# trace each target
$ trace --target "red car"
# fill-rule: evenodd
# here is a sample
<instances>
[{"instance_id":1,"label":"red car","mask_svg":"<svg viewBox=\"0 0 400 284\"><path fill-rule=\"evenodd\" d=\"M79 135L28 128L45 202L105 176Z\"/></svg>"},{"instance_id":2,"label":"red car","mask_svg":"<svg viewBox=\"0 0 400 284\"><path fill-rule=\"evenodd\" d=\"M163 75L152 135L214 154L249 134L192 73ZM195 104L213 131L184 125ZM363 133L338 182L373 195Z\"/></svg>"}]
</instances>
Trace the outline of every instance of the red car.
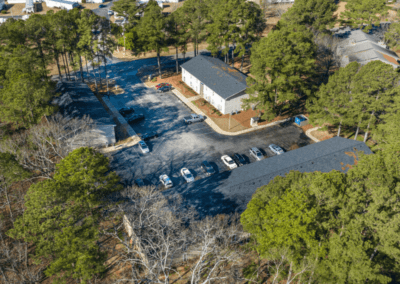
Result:
<instances>
[{"instance_id":1,"label":"red car","mask_svg":"<svg viewBox=\"0 0 400 284\"><path fill-rule=\"evenodd\" d=\"M172 87L172 85L168 83L161 83L157 85L156 86L157 91L159 88L167 86Z\"/></svg>"}]
</instances>

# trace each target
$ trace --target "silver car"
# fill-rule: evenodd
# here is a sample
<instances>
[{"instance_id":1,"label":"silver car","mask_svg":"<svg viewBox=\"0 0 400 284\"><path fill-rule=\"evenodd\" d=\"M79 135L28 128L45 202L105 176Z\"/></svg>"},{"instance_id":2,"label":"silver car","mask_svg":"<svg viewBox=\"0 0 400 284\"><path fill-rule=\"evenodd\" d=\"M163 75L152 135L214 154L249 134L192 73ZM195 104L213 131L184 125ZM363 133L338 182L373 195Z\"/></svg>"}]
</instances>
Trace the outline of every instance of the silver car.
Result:
<instances>
[{"instance_id":1,"label":"silver car","mask_svg":"<svg viewBox=\"0 0 400 284\"><path fill-rule=\"evenodd\" d=\"M271 144L267 147L269 147L269 149L277 155L283 154L284 152L284 150L280 147L279 146L274 144Z\"/></svg>"},{"instance_id":2,"label":"silver car","mask_svg":"<svg viewBox=\"0 0 400 284\"><path fill-rule=\"evenodd\" d=\"M144 141L143 142L142 140L138 142L139 148L141 149L142 153L149 153L149 149L147 145Z\"/></svg>"},{"instance_id":3,"label":"silver car","mask_svg":"<svg viewBox=\"0 0 400 284\"><path fill-rule=\"evenodd\" d=\"M170 188L174 185L173 184L170 178L165 174L163 175L162 175L159 177L160 181L163 185L166 188Z\"/></svg>"},{"instance_id":4,"label":"silver car","mask_svg":"<svg viewBox=\"0 0 400 284\"><path fill-rule=\"evenodd\" d=\"M255 159L259 161L263 159L264 157L260 150L258 148L254 147L249 150L251 157L252 155Z\"/></svg>"},{"instance_id":5,"label":"silver car","mask_svg":"<svg viewBox=\"0 0 400 284\"><path fill-rule=\"evenodd\" d=\"M190 169L184 168L182 168L181 171L181 173L183 177L187 183L192 182L194 181L194 177L189 170Z\"/></svg>"}]
</instances>

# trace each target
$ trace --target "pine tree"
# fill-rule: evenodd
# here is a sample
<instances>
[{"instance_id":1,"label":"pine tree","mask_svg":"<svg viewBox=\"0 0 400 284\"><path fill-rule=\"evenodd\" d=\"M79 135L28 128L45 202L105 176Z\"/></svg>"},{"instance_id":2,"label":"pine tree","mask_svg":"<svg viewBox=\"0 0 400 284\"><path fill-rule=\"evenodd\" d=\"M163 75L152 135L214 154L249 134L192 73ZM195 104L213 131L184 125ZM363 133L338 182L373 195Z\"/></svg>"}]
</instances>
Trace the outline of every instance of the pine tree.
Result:
<instances>
[{"instance_id":1,"label":"pine tree","mask_svg":"<svg viewBox=\"0 0 400 284\"><path fill-rule=\"evenodd\" d=\"M380 18L376 15L378 14L381 16L387 15L389 7L386 6L386 0L348 0L345 7L345 11L341 13L340 17L342 22L350 25L355 28L362 28L363 31L367 32L372 29L373 24L377 26L379 25Z\"/></svg>"},{"instance_id":2,"label":"pine tree","mask_svg":"<svg viewBox=\"0 0 400 284\"><path fill-rule=\"evenodd\" d=\"M282 17L283 20L294 24L304 25L315 30L321 31L325 31L329 28L333 28L336 21L335 17L333 15L337 8L338 7L335 0L296 0L293 5Z\"/></svg>"},{"instance_id":3,"label":"pine tree","mask_svg":"<svg viewBox=\"0 0 400 284\"><path fill-rule=\"evenodd\" d=\"M208 12L210 11L207 0L186 0L183 5L180 9L184 20L188 37L193 42L194 50L195 57L198 53L198 44L203 41L206 37L207 33L206 29L207 19ZM215 2L211 4L216 4Z\"/></svg>"},{"instance_id":4,"label":"pine tree","mask_svg":"<svg viewBox=\"0 0 400 284\"><path fill-rule=\"evenodd\" d=\"M271 118L277 114L290 107L290 104L296 104L301 97L310 95L312 88L309 82L313 75L315 68L315 63L314 54L316 49L313 39L312 33L304 26L286 25L278 25L278 29L270 33L267 38L262 38L259 42L252 47L250 60L252 65L250 72L256 78L248 77L249 93L253 96L248 100L243 100L245 108L249 108L251 104L258 104L257 108L264 111L263 118Z\"/></svg>"},{"instance_id":5,"label":"pine tree","mask_svg":"<svg viewBox=\"0 0 400 284\"><path fill-rule=\"evenodd\" d=\"M160 54L163 50L168 52L168 50L165 32L166 27L164 15L163 17L162 13L162 9L160 8L155 0L152 0L148 2L146 7L144 11L144 15L140 21L139 25L137 28L137 32L140 39L143 44L144 51L155 51L157 54L157 58L160 80L161 78L161 69Z\"/></svg>"},{"instance_id":6,"label":"pine tree","mask_svg":"<svg viewBox=\"0 0 400 284\"><path fill-rule=\"evenodd\" d=\"M339 126L337 137L340 133L342 126L353 126L354 122L350 115L350 105L353 79L361 67L359 63L353 61L344 68L340 68L330 77L328 83L322 85L314 97L312 97L307 100L307 109L310 113L310 120L321 125L328 123Z\"/></svg>"},{"instance_id":7,"label":"pine tree","mask_svg":"<svg viewBox=\"0 0 400 284\"><path fill-rule=\"evenodd\" d=\"M391 49L396 51L400 49L400 23L398 22L392 22L394 23L390 23L389 29L384 33L384 37L385 41L387 44Z\"/></svg>"},{"instance_id":8,"label":"pine tree","mask_svg":"<svg viewBox=\"0 0 400 284\"><path fill-rule=\"evenodd\" d=\"M104 263L106 259L106 254L100 251L97 243L99 239L99 223L101 219L101 208L107 196L121 189L118 184L119 178L114 172L110 172L108 159L90 148L81 148L72 152L58 165L53 179L46 180L32 185L25 197L25 212L15 223L15 228L6 232L10 237L27 241L35 244L35 252L34 259L39 262L43 257L51 262L44 273L48 276L56 275L57 282L69 277L79 280L83 283L87 283L94 275L104 271Z\"/></svg>"},{"instance_id":9,"label":"pine tree","mask_svg":"<svg viewBox=\"0 0 400 284\"><path fill-rule=\"evenodd\" d=\"M10 217L12 222L14 223L15 217L11 206L13 202L12 198L9 191L12 184L16 182L21 181L31 176L31 174L20 165L18 163L14 155L7 153L0 153L0 194L4 195L4 199L9 211Z\"/></svg>"}]
</instances>

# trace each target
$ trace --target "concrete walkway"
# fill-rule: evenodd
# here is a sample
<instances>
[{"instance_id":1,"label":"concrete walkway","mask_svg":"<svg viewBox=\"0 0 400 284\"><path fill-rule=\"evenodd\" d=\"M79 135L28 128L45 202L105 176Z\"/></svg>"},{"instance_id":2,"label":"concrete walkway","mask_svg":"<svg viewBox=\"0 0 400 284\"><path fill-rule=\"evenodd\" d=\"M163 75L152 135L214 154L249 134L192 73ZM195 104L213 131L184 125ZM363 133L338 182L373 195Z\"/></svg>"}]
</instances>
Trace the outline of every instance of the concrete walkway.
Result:
<instances>
[{"instance_id":1,"label":"concrete walkway","mask_svg":"<svg viewBox=\"0 0 400 284\"><path fill-rule=\"evenodd\" d=\"M315 142L320 142L320 140L311 135L311 131L312 132L321 128L319 125L318 127L317 127L307 130L305 134Z\"/></svg>"},{"instance_id":2,"label":"concrete walkway","mask_svg":"<svg viewBox=\"0 0 400 284\"><path fill-rule=\"evenodd\" d=\"M287 121L291 119L290 117L286 119L273 122L266 125L263 125L257 126L247 129L235 132L230 132L222 130L216 123L209 118L208 117L205 121L212 129L218 133L225 135L234 136L243 134L273 126ZM183 95L175 88L172 91L175 95L189 107L193 110L194 113L202 115L205 115L199 108L191 102L197 99L202 97L201 96L197 96L189 98L187 98ZM319 142L319 140L312 136L310 134L311 131L306 131L306 135L310 137L313 141L318 142Z\"/></svg>"}]
</instances>

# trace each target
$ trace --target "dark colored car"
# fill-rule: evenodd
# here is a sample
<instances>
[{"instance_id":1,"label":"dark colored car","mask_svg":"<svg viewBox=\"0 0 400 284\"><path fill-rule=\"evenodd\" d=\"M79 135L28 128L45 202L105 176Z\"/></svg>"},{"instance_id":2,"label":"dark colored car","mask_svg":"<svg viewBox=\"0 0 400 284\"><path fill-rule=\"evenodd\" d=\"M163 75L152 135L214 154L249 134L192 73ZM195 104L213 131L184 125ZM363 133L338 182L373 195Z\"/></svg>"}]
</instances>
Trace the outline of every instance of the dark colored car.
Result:
<instances>
[{"instance_id":1,"label":"dark colored car","mask_svg":"<svg viewBox=\"0 0 400 284\"><path fill-rule=\"evenodd\" d=\"M149 140L153 138L157 138L158 137L158 133L154 131L152 132L151 132L139 135L139 137L143 140Z\"/></svg>"},{"instance_id":2,"label":"dark colored car","mask_svg":"<svg viewBox=\"0 0 400 284\"><path fill-rule=\"evenodd\" d=\"M234 161L239 165L237 166L241 166L245 164L246 162L243 156L237 153L236 152L233 156Z\"/></svg>"},{"instance_id":3,"label":"dark colored car","mask_svg":"<svg viewBox=\"0 0 400 284\"><path fill-rule=\"evenodd\" d=\"M131 107L124 107L119 110L119 111L121 115L125 116L129 114L134 113L134 109Z\"/></svg>"},{"instance_id":4,"label":"dark colored car","mask_svg":"<svg viewBox=\"0 0 400 284\"><path fill-rule=\"evenodd\" d=\"M130 116L127 119L128 123L131 123L143 120L144 118L144 114L134 114Z\"/></svg>"},{"instance_id":5,"label":"dark colored car","mask_svg":"<svg viewBox=\"0 0 400 284\"><path fill-rule=\"evenodd\" d=\"M136 185L140 187L145 186L144 181L141 179L136 179L135 182Z\"/></svg>"},{"instance_id":6,"label":"dark colored car","mask_svg":"<svg viewBox=\"0 0 400 284\"><path fill-rule=\"evenodd\" d=\"M202 168L205 172L207 176L209 176L213 174L215 174L215 170L214 169L210 164L208 161L203 161L201 165Z\"/></svg>"},{"instance_id":7,"label":"dark colored car","mask_svg":"<svg viewBox=\"0 0 400 284\"><path fill-rule=\"evenodd\" d=\"M108 6L107 5L101 4L100 3L99 8L103 8Z\"/></svg>"},{"instance_id":8,"label":"dark colored car","mask_svg":"<svg viewBox=\"0 0 400 284\"><path fill-rule=\"evenodd\" d=\"M157 90L157 94L158 93L166 92L171 90L171 86L165 86L160 88Z\"/></svg>"}]
</instances>

